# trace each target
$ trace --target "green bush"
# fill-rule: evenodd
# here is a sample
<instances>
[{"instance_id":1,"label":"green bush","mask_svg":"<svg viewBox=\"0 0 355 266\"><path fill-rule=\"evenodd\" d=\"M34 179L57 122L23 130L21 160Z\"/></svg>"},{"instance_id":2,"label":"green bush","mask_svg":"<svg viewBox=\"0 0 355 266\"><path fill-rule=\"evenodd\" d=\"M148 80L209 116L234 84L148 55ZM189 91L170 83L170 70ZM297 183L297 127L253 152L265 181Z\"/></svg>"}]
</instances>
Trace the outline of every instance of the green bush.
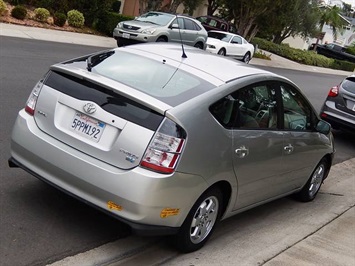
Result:
<instances>
[{"instance_id":1,"label":"green bush","mask_svg":"<svg viewBox=\"0 0 355 266\"><path fill-rule=\"evenodd\" d=\"M24 6L18 5L14 7L11 12L11 16L18 19L23 20L26 18L27 14L27 10Z\"/></svg>"},{"instance_id":2,"label":"green bush","mask_svg":"<svg viewBox=\"0 0 355 266\"><path fill-rule=\"evenodd\" d=\"M7 8L6 5L3 0L0 0L0 15L4 14Z\"/></svg>"},{"instance_id":3,"label":"green bush","mask_svg":"<svg viewBox=\"0 0 355 266\"><path fill-rule=\"evenodd\" d=\"M43 8L37 8L34 10L35 18L35 19L39 21L46 22L48 19L50 15L50 13L47 9Z\"/></svg>"},{"instance_id":4,"label":"green bush","mask_svg":"<svg viewBox=\"0 0 355 266\"><path fill-rule=\"evenodd\" d=\"M117 25L119 22L134 19L134 18L135 17L122 15L115 12L110 12L104 11L100 13L99 13L95 22L94 23L94 28L98 31L108 36L112 36L113 30Z\"/></svg>"},{"instance_id":5,"label":"green bush","mask_svg":"<svg viewBox=\"0 0 355 266\"><path fill-rule=\"evenodd\" d=\"M67 14L68 24L71 26L79 28L84 26L85 19L83 14L80 12L74 9L69 11L68 12Z\"/></svg>"},{"instance_id":6,"label":"green bush","mask_svg":"<svg viewBox=\"0 0 355 266\"><path fill-rule=\"evenodd\" d=\"M282 44L280 45L274 43L260 38L253 38L252 43L260 48L260 49L268 51L275 54L286 58L299 63L303 64L336 69L348 71L353 71L355 68L355 64L350 62L337 60L320 55L312 51L309 51L292 48L287 45Z\"/></svg>"},{"instance_id":7,"label":"green bush","mask_svg":"<svg viewBox=\"0 0 355 266\"><path fill-rule=\"evenodd\" d=\"M67 19L66 15L64 13L56 12L54 15L53 20L54 18L54 24L60 27L63 27L64 26Z\"/></svg>"}]
</instances>

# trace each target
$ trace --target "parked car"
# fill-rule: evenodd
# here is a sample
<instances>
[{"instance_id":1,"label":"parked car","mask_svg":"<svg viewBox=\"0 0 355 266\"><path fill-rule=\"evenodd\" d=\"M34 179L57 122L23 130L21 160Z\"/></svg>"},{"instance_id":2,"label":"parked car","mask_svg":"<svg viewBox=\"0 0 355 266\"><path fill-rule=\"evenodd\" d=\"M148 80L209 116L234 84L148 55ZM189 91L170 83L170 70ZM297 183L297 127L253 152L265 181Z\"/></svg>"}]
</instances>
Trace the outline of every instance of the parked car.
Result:
<instances>
[{"instance_id":1,"label":"parked car","mask_svg":"<svg viewBox=\"0 0 355 266\"><path fill-rule=\"evenodd\" d=\"M208 33L207 46L206 50L209 52L225 56L232 56L243 61L243 62L248 63L252 58L254 54L255 49L253 45L248 42L242 37L238 35L230 33L219 31L209 31Z\"/></svg>"},{"instance_id":2,"label":"parked car","mask_svg":"<svg viewBox=\"0 0 355 266\"><path fill-rule=\"evenodd\" d=\"M333 128L338 129L349 129L354 132L355 128L355 75L351 75L346 78L338 85L331 88L321 110L321 116L324 120L329 122Z\"/></svg>"},{"instance_id":3,"label":"parked car","mask_svg":"<svg viewBox=\"0 0 355 266\"><path fill-rule=\"evenodd\" d=\"M220 18L212 16L200 16L195 19L199 20L204 27L207 31L213 30L217 30L222 31L229 32L233 33L238 34L236 27L230 22L228 22Z\"/></svg>"},{"instance_id":4,"label":"parked car","mask_svg":"<svg viewBox=\"0 0 355 266\"><path fill-rule=\"evenodd\" d=\"M119 22L113 32L113 36L117 41L117 45L120 47L128 44L152 42L177 42L196 47L202 49L206 49L207 32L198 20L187 16L170 14L161 12L149 12L129 21Z\"/></svg>"},{"instance_id":5,"label":"parked car","mask_svg":"<svg viewBox=\"0 0 355 266\"><path fill-rule=\"evenodd\" d=\"M355 56L346 52L346 48L342 46L332 43L328 44L326 44L324 45L318 44L316 48L316 52L327 57L336 59L341 60L349 61L350 62L355 63Z\"/></svg>"},{"instance_id":6,"label":"parked car","mask_svg":"<svg viewBox=\"0 0 355 266\"><path fill-rule=\"evenodd\" d=\"M130 225L134 231L146 234L172 234L176 245L183 253L200 249L209 238L219 221L251 208L287 195L293 194L303 201L310 201L315 198L331 167L334 147L329 124L321 120L310 103L294 83L284 77L191 47L186 47L184 53L180 44L161 44L154 43L127 46L104 51L53 65L34 87L24 108L18 114L12 133L10 167L19 166L38 178L71 195L88 203Z\"/></svg>"}]
</instances>

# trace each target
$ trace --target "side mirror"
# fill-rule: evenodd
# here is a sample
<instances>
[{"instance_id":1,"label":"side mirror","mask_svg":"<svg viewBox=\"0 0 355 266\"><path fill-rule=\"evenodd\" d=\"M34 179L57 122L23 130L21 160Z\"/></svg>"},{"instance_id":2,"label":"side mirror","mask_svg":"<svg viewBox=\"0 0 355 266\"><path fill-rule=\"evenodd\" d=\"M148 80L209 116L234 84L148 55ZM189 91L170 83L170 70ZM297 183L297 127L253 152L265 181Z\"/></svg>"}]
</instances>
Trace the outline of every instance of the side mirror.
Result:
<instances>
[{"instance_id":1,"label":"side mirror","mask_svg":"<svg viewBox=\"0 0 355 266\"><path fill-rule=\"evenodd\" d=\"M331 125L328 123L322 120L319 120L315 128L317 132L319 132L323 134L328 135L330 133L331 129Z\"/></svg>"},{"instance_id":2,"label":"side mirror","mask_svg":"<svg viewBox=\"0 0 355 266\"><path fill-rule=\"evenodd\" d=\"M179 25L175 23L173 24L172 24L170 28L173 29L179 29Z\"/></svg>"}]
</instances>

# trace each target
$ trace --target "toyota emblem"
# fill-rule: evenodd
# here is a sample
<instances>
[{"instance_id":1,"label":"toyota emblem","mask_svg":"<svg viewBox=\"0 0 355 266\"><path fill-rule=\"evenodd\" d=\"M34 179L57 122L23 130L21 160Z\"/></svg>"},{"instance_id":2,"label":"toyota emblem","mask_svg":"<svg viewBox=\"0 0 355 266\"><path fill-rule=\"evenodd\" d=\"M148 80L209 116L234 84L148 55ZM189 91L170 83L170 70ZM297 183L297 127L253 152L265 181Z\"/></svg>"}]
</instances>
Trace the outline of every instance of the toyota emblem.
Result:
<instances>
[{"instance_id":1,"label":"toyota emblem","mask_svg":"<svg viewBox=\"0 0 355 266\"><path fill-rule=\"evenodd\" d=\"M92 103L87 103L83 106L83 110L88 114L93 114L96 110L96 105Z\"/></svg>"}]
</instances>

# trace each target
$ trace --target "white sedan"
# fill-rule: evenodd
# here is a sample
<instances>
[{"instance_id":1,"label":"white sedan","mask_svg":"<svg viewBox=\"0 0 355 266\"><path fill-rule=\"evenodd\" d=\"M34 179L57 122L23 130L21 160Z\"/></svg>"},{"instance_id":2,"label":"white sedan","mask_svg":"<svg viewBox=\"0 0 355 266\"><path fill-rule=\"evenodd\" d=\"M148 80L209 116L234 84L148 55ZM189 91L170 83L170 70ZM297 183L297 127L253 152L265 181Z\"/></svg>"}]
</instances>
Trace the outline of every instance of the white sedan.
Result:
<instances>
[{"instance_id":1,"label":"white sedan","mask_svg":"<svg viewBox=\"0 0 355 266\"><path fill-rule=\"evenodd\" d=\"M242 37L238 35L231 33L220 31L209 31L208 33L207 46L206 50L213 53L225 56L232 56L245 62L245 63L249 63L249 62L254 54L254 46L248 42Z\"/></svg>"}]
</instances>

